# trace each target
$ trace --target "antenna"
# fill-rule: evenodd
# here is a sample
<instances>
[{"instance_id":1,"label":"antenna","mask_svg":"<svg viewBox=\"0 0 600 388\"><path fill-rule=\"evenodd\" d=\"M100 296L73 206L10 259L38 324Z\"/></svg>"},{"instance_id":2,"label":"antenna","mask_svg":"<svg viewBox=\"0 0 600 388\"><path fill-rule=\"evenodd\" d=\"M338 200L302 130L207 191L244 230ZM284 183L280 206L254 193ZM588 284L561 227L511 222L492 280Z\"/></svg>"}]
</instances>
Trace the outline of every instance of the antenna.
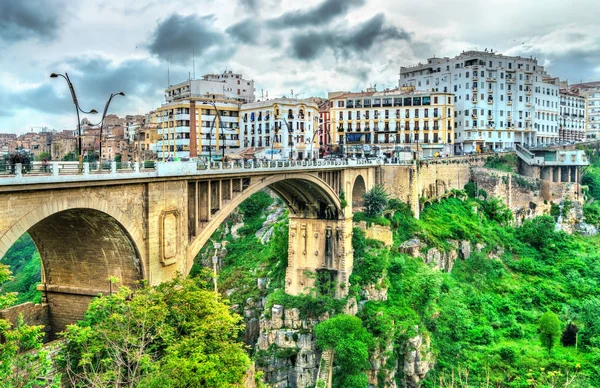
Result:
<instances>
[{"instance_id":1,"label":"antenna","mask_svg":"<svg viewBox=\"0 0 600 388\"><path fill-rule=\"evenodd\" d=\"M292 88L291 91L291 98L294 98L294 93Z\"/></svg>"},{"instance_id":2,"label":"antenna","mask_svg":"<svg viewBox=\"0 0 600 388\"><path fill-rule=\"evenodd\" d=\"M195 52L193 49L193 79L196 79L195 72Z\"/></svg>"}]
</instances>

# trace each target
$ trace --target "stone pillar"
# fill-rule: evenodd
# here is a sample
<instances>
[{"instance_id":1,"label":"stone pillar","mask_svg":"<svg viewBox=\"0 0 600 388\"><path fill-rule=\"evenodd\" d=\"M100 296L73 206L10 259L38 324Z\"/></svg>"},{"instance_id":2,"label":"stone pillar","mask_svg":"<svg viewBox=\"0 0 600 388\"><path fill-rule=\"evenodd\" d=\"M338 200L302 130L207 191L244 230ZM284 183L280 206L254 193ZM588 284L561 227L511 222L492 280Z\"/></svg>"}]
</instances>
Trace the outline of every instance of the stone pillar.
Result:
<instances>
[{"instance_id":1,"label":"stone pillar","mask_svg":"<svg viewBox=\"0 0 600 388\"><path fill-rule=\"evenodd\" d=\"M560 182L559 169L561 168L557 167L552 167L552 182Z\"/></svg>"},{"instance_id":2,"label":"stone pillar","mask_svg":"<svg viewBox=\"0 0 600 388\"><path fill-rule=\"evenodd\" d=\"M574 182L573 183L577 182L577 167L573 166L571 166L570 168L569 166L570 172L570 182Z\"/></svg>"},{"instance_id":3,"label":"stone pillar","mask_svg":"<svg viewBox=\"0 0 600 388\"><path fill-rule=\"evenodd\" d=\"M290 215L289 226L288 266L286 272L285 290L287 294L296 295L305 293L315 286L315 276L317 270L328 271L338 285L336 297L344 297L348 291L348 282L353 266L352 233L352 219L334 220L323 220L311 218L303 218Z\"/></svg>"},{"instance_id":4,"label":"stone pillar","mask_svg":"<svg viewBox=\"0 0 600 388\"><path fill-rule=\"evenodd\" d=\"M189 113L190 129L190 150L189 152L190 158L197 158L197 144L196 121L196 102L192 100L190 103Z\"/></svg>"}]
</instances>

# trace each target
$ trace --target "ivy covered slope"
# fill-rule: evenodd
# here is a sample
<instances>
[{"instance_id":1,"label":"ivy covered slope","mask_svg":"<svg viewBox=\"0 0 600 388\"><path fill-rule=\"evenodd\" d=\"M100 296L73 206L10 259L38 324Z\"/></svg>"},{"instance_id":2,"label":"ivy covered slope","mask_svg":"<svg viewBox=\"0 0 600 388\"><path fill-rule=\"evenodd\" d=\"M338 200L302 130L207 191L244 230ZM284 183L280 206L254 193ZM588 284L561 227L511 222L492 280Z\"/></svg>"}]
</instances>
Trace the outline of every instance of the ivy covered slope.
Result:
<instances>
[{"instance_id":1,"label":"ivy covered slope","mask_svg":"<svg viewBox=\"0 0 600 388\"><path fill-rule=\"evenodd\" d=\"M424 387L450 386L450 379L468 376L468 386L486 386L488 380L494 386L543 386L553 379L562 383L576 375L573 386L600 387L600 254L597 249L600 238L575 236L555 231L554 219L549 215L526 221L517 230L509 225L510 214L500 201L469 198L463 193L424 207L420 220L411 219L408 208L392 200L385 215L394 233L395 243L391 249L383 248L376 241L365 240L363 232L354 229L355 265L351 281L356 294L362 288L383 278L380 286L389 286L387 301L368 301L359 314L366 328L381 342L394 342L394 356L388 364L391 368L395 359L401 359L408 339L418 334L431 339L431 348L436 359L435 369L426 376ZM472 248L468 260L457 259L450 274L425 265L422 258L399 253L400 243L414 236L421 241L421 255L434 248L442 252L457 248L454 241L469 241ZM401 367L396 376L399 383L403 377Z\"/></svg>"}]
</instances>

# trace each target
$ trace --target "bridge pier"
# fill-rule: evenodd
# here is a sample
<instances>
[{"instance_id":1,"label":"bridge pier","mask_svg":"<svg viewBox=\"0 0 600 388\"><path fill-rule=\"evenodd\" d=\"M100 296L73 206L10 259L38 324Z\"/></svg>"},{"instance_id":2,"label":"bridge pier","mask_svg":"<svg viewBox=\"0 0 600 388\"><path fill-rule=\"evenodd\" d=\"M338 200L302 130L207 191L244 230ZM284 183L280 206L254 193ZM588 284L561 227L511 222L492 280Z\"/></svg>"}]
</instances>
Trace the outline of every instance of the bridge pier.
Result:
<instances>
[{"instance_id":1,"label":"bridge pier","mask_svg":"<svg viewBox=\"0 0 600 388\"><path fill-rule=\"evenodd\" d=\"M289 221L288 264L286 274L285 293L292 295L297 295L305 293L311 288L315 287L317 272L328 272L331 280L336 283L336 297L344 297L348 291L348 282L353 266L352 233L352 219L330 220L297 217L290 215Z\"/></svg>"}]
</instances>

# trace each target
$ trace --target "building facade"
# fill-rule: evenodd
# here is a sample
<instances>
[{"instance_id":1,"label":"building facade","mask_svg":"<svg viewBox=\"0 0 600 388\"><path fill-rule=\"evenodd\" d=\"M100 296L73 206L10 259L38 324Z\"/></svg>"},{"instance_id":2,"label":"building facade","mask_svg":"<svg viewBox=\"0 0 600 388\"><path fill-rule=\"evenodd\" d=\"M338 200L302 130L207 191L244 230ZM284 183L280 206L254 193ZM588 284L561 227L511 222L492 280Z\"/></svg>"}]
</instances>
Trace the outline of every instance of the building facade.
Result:
<instances>
[{"instance_id":1,"label":"building facade","mask_svg":"<svg viewBox=\"0 0 600 388\"><path fill-rule=\"evenodd\" d=\"M535 59L507 56L485 51L467 51L453 58L429 58L426 63L400 69L400 87L413 87L417 90L450 93L454 93L456 142L455 150L458 153L487 149L513 149L515 144L529 145L549 143L559 138L559 85L555 85Z\"/></svg>"},{"instance_id":2,"label":"building facade","mask_svg":"<svg viewBox=\"0 0 600 388\"><path fill-rule=\"evenodd\" d=\"M240 109L240 124L242 128L243 148L265 148L264 156L268 159L281 159L304 160L318 157L320 148L318 135L319 123L319 106L311 100L294 99L285 97L242 105Z\"/></svg>"},{"instance_id":3,"label":"building facade","mask_svg":"<svg viewBox=\"0 0 600 388\"><path fill-rule=\"evenodd\" d=\"M576 93L571 92L566 89L560 89L560 112L559 135L559 142L574 141L574 142L583 141L586 136L586 98Z\"/></svg>"},{"instance_id":4,"label":"building facade","mask_svg":"<svg viewBox=\"0 0 600 388\"><path fill-rule=\"evenodd\" d=\"M209 74L205 75L200 79L191 79L168 87L165 92L165 98L167 103L190 98L204 98L233 100L245 103L255 102L255 89L253 80L244 79L241 74L234 73L231 71L227 71L221 74Z\"/></svg>"},{"instance_id":5,"label":"building facade","mask_svg":"<svg viewBox=\"0 0 600 388\"><path fill-rule=\"evenodd\" d=\"M569 90L582 96L586 99L586 137L589 139L600 139L600 81L585 83L571 85Z\"/></svg>"},{"instance_id":6,"label":"building facade","mask_svg":"<svg viewBox=\"0 0 600 388\"><path fill-rule=\"evenodd\" d=\"M158 158L164 160L170 158L209 157L214 159L228 150L240 148L239 108L240 102L233 100L188 98L174 101L166 104L157 109L158 139L156 150ZM190 140L196 138L196 145Z\"/></svg>"},{"instance_id":7,"label":"building facade","mask_svg":"<svg viewBox=\"0 0 600 388\"><path fill-rule=\"evenodd\" d=\"M380 91L369 89L365 92L354 93L350 92L346 93L335 92L328 94L331 104L330 113L332 136L338 147L337 151L345 155L358 156L373 154L397 156L400 151L415 151L424 156L432 156L436 154L452 154L454 147L454 132L453 125L454 115L453 94L441 92L430 92L416 93L410 88Z\"/></svg>"}]
</instances>

